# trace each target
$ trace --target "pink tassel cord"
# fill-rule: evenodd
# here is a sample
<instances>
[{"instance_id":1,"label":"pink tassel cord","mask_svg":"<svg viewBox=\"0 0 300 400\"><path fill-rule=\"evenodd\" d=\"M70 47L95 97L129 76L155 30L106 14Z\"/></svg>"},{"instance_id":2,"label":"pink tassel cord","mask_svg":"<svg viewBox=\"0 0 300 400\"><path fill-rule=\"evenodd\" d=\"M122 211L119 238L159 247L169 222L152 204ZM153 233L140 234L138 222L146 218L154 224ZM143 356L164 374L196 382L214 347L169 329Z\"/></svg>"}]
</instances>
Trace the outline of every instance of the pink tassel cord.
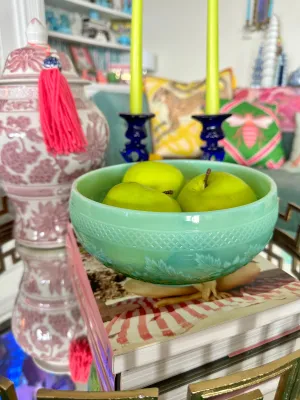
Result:
<instances>
[{"instance_id":1,"label":"pink tassel cord","mask_svg":"<svg viewBox=\"0 0 300 400\"><path fill-rule=\"evenodd\" d=\"M61 73L58 68L50 68L41 71L39 81L39 97L40 121L45 143L48 151L54 154L65 154L85 152L87 144L81 125L72 93L66 79Z\"/></svg>"}]
</instances>

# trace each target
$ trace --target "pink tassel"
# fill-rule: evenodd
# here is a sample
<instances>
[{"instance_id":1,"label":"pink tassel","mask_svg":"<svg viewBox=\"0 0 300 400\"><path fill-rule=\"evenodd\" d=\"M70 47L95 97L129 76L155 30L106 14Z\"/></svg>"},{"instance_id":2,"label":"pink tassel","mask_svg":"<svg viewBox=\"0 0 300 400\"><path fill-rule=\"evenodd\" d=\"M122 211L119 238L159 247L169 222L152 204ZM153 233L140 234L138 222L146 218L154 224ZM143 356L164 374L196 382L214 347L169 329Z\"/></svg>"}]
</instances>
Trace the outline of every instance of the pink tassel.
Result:
<instances>
[{"instance_id":1,"label":"pink tassel","mask_svg":"<svg viewBox=\"0 0 300 400\"><path fill-rule=\"evenodd\" d=\"M82 337L76 339L71 342L69 352L69 366L72 380L75 382L85 383L88 381L91 367L93 359L88 341L86 337Z\"/></svg>"},{"instance_id":2,"label":"pink tassel","mask_svg":"<svg viewBox=\"0 0 300 400\"><path fill-rule=\"evenodd\" d=\"M73 96L67 81L58 68L50 68L41 70L39 81L39 98L40 120L42 130L47 151L56 154L65 154L85 152L87 143L83 132Z\"/></svg>"}]
</instances>

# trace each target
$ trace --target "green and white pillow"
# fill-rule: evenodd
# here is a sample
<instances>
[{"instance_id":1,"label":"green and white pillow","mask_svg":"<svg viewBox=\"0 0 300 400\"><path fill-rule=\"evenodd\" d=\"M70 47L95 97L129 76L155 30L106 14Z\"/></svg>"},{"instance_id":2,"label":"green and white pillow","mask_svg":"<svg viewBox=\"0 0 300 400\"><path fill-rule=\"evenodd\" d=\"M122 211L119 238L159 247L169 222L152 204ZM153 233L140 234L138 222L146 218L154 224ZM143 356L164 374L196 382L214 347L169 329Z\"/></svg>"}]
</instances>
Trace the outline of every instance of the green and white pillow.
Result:
<instances>
[{"instance_id":1,"label":"green and white pillow","mask_svg":"<svg viewBox=\"0 0 300 400\"><path fill-rule=\"evenodd\" d=\"M275 107L267 105L238 100L233 100L223 105L220 112L233 114L225 121L223 125L225 136L223 143L226 152L225 161L239 164L249 166L263 167L273 169L278 169L285 163L284 152L282 145L282 136L279 127L279 122L275 113Z\"/></svg>"},{"instance_id":2,"label":"green and white pillow","mask_svg":"<svg viewBox=\"0 0 300 400\"><path fill-rule=\"evenodd\" d=\"M284 169L290 172L295 173L299 173L300 171L300 113L296 113L296 128L293 145L291 156L289 161L284 165Z\"/></svg>"}]
</instances>

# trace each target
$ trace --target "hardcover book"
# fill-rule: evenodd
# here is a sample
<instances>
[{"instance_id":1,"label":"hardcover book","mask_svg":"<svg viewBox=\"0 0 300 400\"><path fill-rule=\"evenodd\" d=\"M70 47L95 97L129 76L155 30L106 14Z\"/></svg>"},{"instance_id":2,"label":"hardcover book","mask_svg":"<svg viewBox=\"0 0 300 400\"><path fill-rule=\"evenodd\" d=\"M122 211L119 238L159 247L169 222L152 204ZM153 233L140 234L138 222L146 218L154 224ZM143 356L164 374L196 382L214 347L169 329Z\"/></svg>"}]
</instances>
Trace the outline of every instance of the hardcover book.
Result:
<instances>
[{"instance_id":1,"label":"hardcover book","mask_svg":"<svg viewBox=\"0 0 300 400\"><path fill-rule=\"evenodd\" d=\"M233 290L230 298L206 302L198 300L156 308L154 299L134 296L126 296L106 303L110 310L122 310L103 322L90 285L83 285L88 281L86 271L97 270L100 263L86 253L83 258L78 249L72 249L73 254L70 258L70 266L82 313L88 328L88 337L98 369L98 377L107 374L111 380L119 374L120 385L122 390L145 386L206 364L228 355L234 356L299 330L300 316L300 283L288 274L276 267L261 256L257 256L254 261L259 264L261 272L257 279L250 285ZM107 371L101 371L100 364Z\"/></svg>"}]
</instances>

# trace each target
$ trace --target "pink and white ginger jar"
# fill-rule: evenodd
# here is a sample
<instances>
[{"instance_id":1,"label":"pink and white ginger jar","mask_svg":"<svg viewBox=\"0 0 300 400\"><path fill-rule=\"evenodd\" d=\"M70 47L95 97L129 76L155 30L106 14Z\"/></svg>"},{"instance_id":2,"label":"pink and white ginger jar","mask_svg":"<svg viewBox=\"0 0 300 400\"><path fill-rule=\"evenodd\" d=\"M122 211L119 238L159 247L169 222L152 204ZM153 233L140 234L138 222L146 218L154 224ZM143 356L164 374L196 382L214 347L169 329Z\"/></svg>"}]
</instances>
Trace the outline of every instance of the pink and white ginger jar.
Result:
<instances>
[{"instance_id":1,"label":"pink and white ginger jar","mask_svg":"<svg viewBox=\"0 0 300 400\"><path fill-rule=\"evenodd\" d=\"M71 341L75 338L86 334L85 327L73 291L67 263L67 255L66 248L46 250L33 249L19 246L18 251L24 263L24 272L12 316L12 330L15 338L23 350L32 357L41 368L56 373L69 373L69 349Z\"/></svg>"},{"instance_id":2,"label":"pink and white ginger jar","mask_svg":"<svg viewBox=\"0 0 300 400\"><path fill-rule=\"evenodd\" d=\"M22 245L39 248L56 248L64 245L68 215L68 203L70 190L73 180L82 174L102 166L109 138L109 132L108 125L102 113L85 95L84 88L87 82L79 78L69 57L64 53L58 53L62 66L62 71L69 83L74 96L79 116L88 142L87 151L83 153L55 156L47 152L40 126L38 100L38 79L48 48L46 30L36 18L29 25L27 33L28 45L9 54L0 81L0 181L15 207L16 212L15 229L15 238Z\"/></svg>"}]
</instances>

